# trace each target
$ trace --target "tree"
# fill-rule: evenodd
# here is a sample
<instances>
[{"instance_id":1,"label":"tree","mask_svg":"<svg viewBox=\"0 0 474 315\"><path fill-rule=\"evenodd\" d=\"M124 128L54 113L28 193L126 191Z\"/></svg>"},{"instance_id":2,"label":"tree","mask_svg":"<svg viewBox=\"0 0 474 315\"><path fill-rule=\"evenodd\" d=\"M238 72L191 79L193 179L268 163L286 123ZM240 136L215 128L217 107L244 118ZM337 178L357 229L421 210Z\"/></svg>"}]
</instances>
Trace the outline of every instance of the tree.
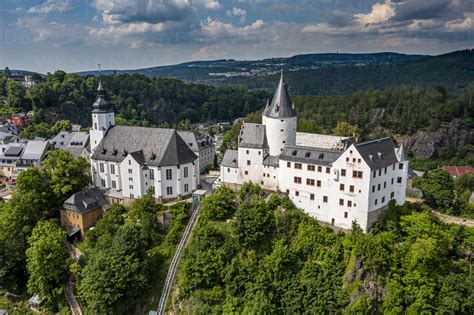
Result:
<instances>
[{"instance_id":1,"label":"tree","mask_svg":"<svg viewBox=\"0 0 474 315\"><path fill-rule=\"evenodd\" d=\"M274 217L273 212L263 200L259 199L251 199L251 200L243 202L239 207L235 215L235 233L237 236L241 245L245 247L253 247L263 240L264 237L273 229L274 223Z\"/></svg>"},{"instance_id":2,"label":"tree","mask_svg":"<svg viewBox=\"0 0 474 315\"><path fill-rule=\"evenodd\" d=\"M235 201L234 203L235 195L228 187L221 186L215 190L213 194L205 198L202 202L201 211L202 215L208 219L213 220L220 220L224 219L229 216L232 211L235 207Z\"/></svg>"},{"instance_id":3,"label":"tree","mask_svg":"<svg viewBox=\"0 0 474 315\"><path fill-rule=\"evenodd\" d=\"M133 224L125 224L119 228L113 238L109 241L107 246L94 250L90 253L85 267L80 270L78 289L80 298L86 306L86 310L93 314L126 314L133 313L135 304L138 299L142 297L147 287L147 279L151 275L147 274L148 264L145 254L145 248L141 240L139 227Z\"/></svg>"},{"instance_id":4,"label":"tree","mask_svg":"<svg viewBox=\"0 0 474 315\"><path fill-rule=\"evenodd\" d=\"M85 187L90 183L89 170L89 166L86 160L81 157L74 157L68 152L61 150L49 151L47 157L42 163L43 170L44 170L49 178L49 183L56 197L59 204L63 203L65 199L75 192L79 191Z\"/></svg>"},{"instance_id":5,"label":"tree","mask_svg":"<svg viewBox=\"0 0 474 315\"><path fill-rule=\"evenodd\" d=\"M337 123L336 127L331 130L332 134L336 136L345 136L352 137L352 136L358 139L361 133L360 129L356 126L344 121L340 122L337 122Z\"/></svg>"},{"instance_id":6,"label":"tree","mask_svg":"<svg viewBox=\"0 0 474 315\"><path fill-rule=\"evenodd\" d=\"M435 209L437 209L443 212L452 212L452 209L455 197L454 192L454 182L448 172L444 170L439 168L428 172L423 177L418 180L416 184L423 192L423 196L428 204Z\"/></svg>"},{"instance_id":7,"label":"tree","mask_svg":"<svg viewBox=\"0 0 474 315\"><path fill-rule=\"evenodd\" d=\"M28 292L31 294L37 294L45 300L45 305L55 307L61 299L64 293L64 288L67 277L67 267L66 260L68 256L65 247L66 232L50 221L40 221L33 230L32 235L27 239L30 247L26 250L27 264L27 269L29 274L28 283Z\"/></svg>"},{"instance_id":8,"label":"tree","mask_svg":"<svg viewBox=\"0 0 474 315\"><path fill-rule=\"evenodd\" d=\"M18 82L13 80L9 80L6 86L8 98L7 96L7 103L9 107L23 109L28 109L26 98L26 93L21 83Z\"/></svg>"},{"instance_id":9,"label":"tree","mask_svg":"<svg viewBox=\"0 0 474 315\"><path fill-rule=\"evenodd\" d=\"M70 132L71 130L71 122L68 120L59 120L53 125L52 130L53 134L57 134L62 131Z\"/></svg>"}]
</instances>

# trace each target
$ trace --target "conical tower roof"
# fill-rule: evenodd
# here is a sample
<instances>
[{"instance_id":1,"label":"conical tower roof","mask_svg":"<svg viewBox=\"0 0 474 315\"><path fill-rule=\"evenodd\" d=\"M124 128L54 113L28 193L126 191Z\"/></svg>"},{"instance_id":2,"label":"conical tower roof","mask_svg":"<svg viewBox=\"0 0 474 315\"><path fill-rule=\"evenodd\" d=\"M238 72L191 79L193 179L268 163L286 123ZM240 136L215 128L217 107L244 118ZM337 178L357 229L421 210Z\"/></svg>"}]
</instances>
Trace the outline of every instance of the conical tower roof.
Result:
<instances>
[{"instance_id":1,"label":"conical tower roof","mask_svg":"<svg viewBox=\"0 0 474 315\"><path fill-rule=\"evenodd\" d=\"M94 102L93 107L93 112L96 113L102 113L111 112L112 108L105 99L105 92L103 88L101 80L100 79L97 91L97 96L98 94L97 100Z\"/></svg>"},{"instance_id":2,"label":"conical tower roof","mask_svg":"<svg viewBox=\"0 0 474 315\"><path fill-rule=\"evenodd\" d=\"M283 71L282 69L280 80L276 90L272 101L270 105L265 108L264 114L266 117L277 118L281 118L296 117L296 113L294 109L290 98L287 89L286 85L283 78Z\"/></svg>"}]
</instances>

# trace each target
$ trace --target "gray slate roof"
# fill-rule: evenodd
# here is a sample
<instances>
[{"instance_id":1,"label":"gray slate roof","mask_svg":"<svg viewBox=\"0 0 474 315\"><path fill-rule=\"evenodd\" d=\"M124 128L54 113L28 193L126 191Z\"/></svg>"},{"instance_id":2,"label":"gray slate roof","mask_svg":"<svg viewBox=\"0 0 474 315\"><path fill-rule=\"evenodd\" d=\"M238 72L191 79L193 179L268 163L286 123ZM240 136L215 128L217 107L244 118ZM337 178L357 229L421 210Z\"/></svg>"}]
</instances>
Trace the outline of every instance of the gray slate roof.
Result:
<instances>
[{"instance_id":1,"label":"gray slate roof","mask_svg":"<svg viewBox=\"0 0 474 315\"><path fill-rule=\"evenodd\" d=\"M312 147L294 146L290 146L286 145L279 157L280 160L311 164L322 165L326 166L329 165L335 161L342 155L342 151L323 149L316 148Z\"/></svg>"},{"instance_id":2,"label":"gray slate roof","mask_svg":"<svg viewBox=\"0 0 474 315\"><path fill-rule=\"evenodd\" d=\"M49 141L29 140L26 145L22 155L22 159L27 160L42 160L46 151L47 151L50 145Z\"/></svg>"},{"instance_id":3,"label":"gray slate roof","mask_svg":"<svg viewBox=\"0 0 474 315\"><path fill-rule=\"evenodd\" d=\"M260 149L268 148L265 125L252 123L244 123L241 128L241 133L239 147L245 148L249 148Z\"/></svg>"},{"instance_id":4,"label":"gray slate roof","mask_svg":"<svg viewBox=\"0 0 474 315\"><path fill-rule=\"evenodd\" d=\"M198 138L194 132L182 130L176 130L179 135L193 152L199 152L200 149L210 147L214 144L211 142L209 137L202 138Z\"/></svg>"},{"instance_id":5,"label":"gray slate roof","mask_svg":"<svg viewBox=\"0 0 474 315\"><path fill-rule=\"evenodd\" d=\"M99 81L98 92L98 97L96 101L94 102L93 107L93 113L106 113L111 112L114 110L112 108L105 99L105 92L102 85L101 81Z\"/></svg>"},{"instance_id":6,"label":"gray slate roof","mask_svg":"<svg viewBox=\"0 0 474 315\"><path fill-rule=\"evenodd\" d=\"M226 167L238 168L238 151L236 150L226 150L226 151L220 165Z\"/></svg>"},{"instance_id":7,"label":"gray slate roof","mask_svg":"<svg viewBox=\"0 0 474 315\"><path fill-rule=\"evenodd\" d=\"M167 166L183 164L194 162L197 158L193 151L189 148L183 140L174 129L127 126L114 126L108 130L106 135L97 147L92 157L95 160L103 160L121 162L128 154L140 151L142 151L144 163L153 166Z\"/></svg>"},{"instance_id":8,"label":"gray slate roof","mask_svg":"<svg viewBox=\"0 0 474 315\"><path fill-rule=\"evenodd\" d=\"M355 147L361 155L365 162L367 163L371 170L377 170L388 166L398 162L398 159L396 155L396 148L394 143L390 137L389 137L379 139L355 144Z\"/></svg>"},{"instance_id":9,"label":"gray slate roof","mask_svg":"<svg viewBox=\"0 0 474 315\"><path fill-rule=\"evenodd\" d=\"M55 136L51 141L55 149L61 149L66 151L77 157L82 155L82 154L89 143L89 134L85 132L68 132L62 131Z\"/></svg>"},{"instance_id":10,"label":"gray slate roof","mask_svg":"<svg viewBox=\"0 0 474 315\"><path fill-rule=\"evenodd\" d=\"M77 211L75 212L84 213L100 208L104 207L107 203L105 198L103 192L98 189L92 188L87 190L75 193L67 199L64 203L64 207L68 210Z\"/></svg>"},{"instance_id":11,"label":"gray slate roof","mask_svg":"<svg viewBox=\"0 0 474 315\"><path fill-rule=\"evenodd\" d=\"M264 158L263 163L263 165L268 166L278 167L279 165L279 156L274 156L268 155Z\"/></svg>"},{"instance_id":12,"label":"gray slate roof","mask_svg":"<svg viewBox=\"0 0 474 315\"><path fill-rule=\"evenodd\" d=\"M265 116L273 118L279 118L296 117L296 113L294 109L290 98L287 89L286 85L283 79L283 72L282 72L280 80L276 90L272 101L270 105L265 108L264 113Z\"/></svg>"}]
</instances>

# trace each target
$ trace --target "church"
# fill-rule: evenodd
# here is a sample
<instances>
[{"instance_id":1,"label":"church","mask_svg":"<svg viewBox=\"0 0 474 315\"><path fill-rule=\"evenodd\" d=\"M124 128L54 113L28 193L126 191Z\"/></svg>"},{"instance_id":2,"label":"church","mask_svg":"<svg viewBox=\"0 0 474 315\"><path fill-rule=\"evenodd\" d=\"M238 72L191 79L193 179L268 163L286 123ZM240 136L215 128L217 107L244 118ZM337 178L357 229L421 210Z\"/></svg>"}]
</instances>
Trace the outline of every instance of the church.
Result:
<instances>
[{"instance_id":1,"label":"church","mask_svg":"<svg viewBox=\"0 0 474 315\"><path fill-rule=\"evenodd\" d=\"M103 191L108 202L113 203L129 204L132 200L144 196L150 189L157 203L183 199L189 197L199 184L199 157L188 146L176 130L164 128L155 128L128 126L116 126L114 111L105 98L104 90L101 82L99 82L98 97L93 105L92 116L92 127L90 131L91 171L93 185Z\"/></svg>"},{"instance_id":2,"label":"church","mask_svg":"<svg viewBox=\"0 0 474 315\"><path fill-rule=\"evenodd\" d=\"M382 218L389 202L393 200L399 205L405 202L408 168L408 159L402 146L397 147L390 137L357 143L353 137L343 137L297 132L297 116L282 74L272 101L263 111L261 124L251 123L243 123L238 137L238 150L227 150L221 163L219 183L228 187L237 188L249 181L258 184L265 190L286 193L296 206L320 221L348 230L354 220L366 231L370 230L374 223Z\"/></svg>"}]
</instances>

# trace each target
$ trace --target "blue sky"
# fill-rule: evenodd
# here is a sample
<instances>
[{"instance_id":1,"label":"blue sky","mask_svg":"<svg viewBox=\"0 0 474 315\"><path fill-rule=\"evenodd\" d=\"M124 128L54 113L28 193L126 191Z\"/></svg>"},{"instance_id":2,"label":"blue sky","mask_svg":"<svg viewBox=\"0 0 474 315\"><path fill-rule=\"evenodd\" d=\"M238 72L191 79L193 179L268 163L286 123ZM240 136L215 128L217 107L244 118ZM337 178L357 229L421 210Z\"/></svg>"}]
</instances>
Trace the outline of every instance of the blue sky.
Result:
<instances>
[{"instance_id":1,"label":"blue sky","mask_svg":"<svg viewBox=\"0 0 474 315\"><path fill-rule=\"evenodd\" d=\"M226 58L243 59L253 59L293 55L303 53L334 52L367 52L390 51L409 53L437 54L465 48L474 48L474 1L470 0L120 0L0 0L0 67L39 71L44 73L58 69L73 71L96 69L99 62L107 69L129 69L189 61Z\"/></svg>"}]
</instances>

